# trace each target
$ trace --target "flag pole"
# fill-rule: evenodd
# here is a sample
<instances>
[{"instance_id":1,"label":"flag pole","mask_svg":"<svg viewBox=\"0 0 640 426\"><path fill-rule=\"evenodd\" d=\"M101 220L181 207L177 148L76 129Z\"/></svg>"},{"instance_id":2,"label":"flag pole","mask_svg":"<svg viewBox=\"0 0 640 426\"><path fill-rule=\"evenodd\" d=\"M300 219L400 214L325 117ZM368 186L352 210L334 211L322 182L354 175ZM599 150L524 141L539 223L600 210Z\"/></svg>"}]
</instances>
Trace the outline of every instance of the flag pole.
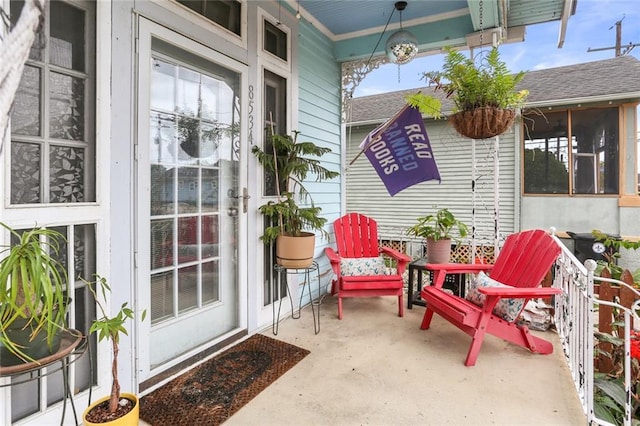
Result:
<instances>
[{"instance_id":1,"label":"flag pole","mask_svg":"<svg viewBox=\"0 0 640 426\"><path fill-rule=\"evenodd\" d=\"M388 128L395 119L405 111L410 105L405 103L405 106L384 123L385 124L373 130L368 136L372 133L378 133L382 132ZM372 142L368 141L358 154L357 154L349 164L349 166L353 165L353 164L370 146Z\"/></svg>"}]
</instances>

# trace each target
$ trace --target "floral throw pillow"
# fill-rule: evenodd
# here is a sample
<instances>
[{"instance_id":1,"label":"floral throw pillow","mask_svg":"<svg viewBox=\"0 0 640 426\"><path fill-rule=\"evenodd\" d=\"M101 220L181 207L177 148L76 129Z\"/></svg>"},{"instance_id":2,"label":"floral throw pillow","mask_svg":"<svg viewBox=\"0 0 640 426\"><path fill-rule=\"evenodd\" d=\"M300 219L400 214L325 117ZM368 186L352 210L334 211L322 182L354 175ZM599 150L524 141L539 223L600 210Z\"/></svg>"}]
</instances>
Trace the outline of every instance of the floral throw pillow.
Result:
<instances>
[{"instance_id":1,"label":"floral throw pillow","mask_svg":"<svg viewBox=\"0 0 640 426\"><path fill-rule=\"evenodd\" d=\"M510 287L492 279L483 272L479 272L471 281L465 298L475 304L482 307L484 304L486 297L485 295L479 292L478 288L483 287ZM524 299L512 298L501 298L493 309L493 314L502 318L508 322L513 322L522 310L524 306Z\"/></svg>"},{"instance_id":2,"label":"floral throw pillow","mask_svg":"<svg viewBox=\"0 0 640 426\"><path fill-rule=\"evenodd\" d=\"M341 259L340 270L341 268L341 275L346 276L362 276L385 275L390 275L390 270L385 266L384 258L380 257L369 257L365 258L345 258Z\"/></svg>"}]
</instances>

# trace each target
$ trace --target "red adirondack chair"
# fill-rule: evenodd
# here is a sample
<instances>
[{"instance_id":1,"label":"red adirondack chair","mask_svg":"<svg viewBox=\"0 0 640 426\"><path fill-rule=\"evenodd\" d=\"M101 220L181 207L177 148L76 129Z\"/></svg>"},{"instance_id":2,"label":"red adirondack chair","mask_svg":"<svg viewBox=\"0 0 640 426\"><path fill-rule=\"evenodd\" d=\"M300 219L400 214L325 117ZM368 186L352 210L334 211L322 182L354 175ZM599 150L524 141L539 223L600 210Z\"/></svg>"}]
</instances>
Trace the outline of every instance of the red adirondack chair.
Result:
<instances>
[{"instance_id":1,"label":"red adirondack chair","mask_svg":"<svg viewBox=\"0 0 640 426\"><path fill-rule=\"evenodd\" d=\"M398 296L399 317L404 316L403 293L403 282L402 275L411 258L389 247L379 247L378 240L377 225L375 220L362 214L350 213L336 220L333 225L335 233L337 252L331 248L325 248L325 253L329 260L336 278L332 282L332 294L338 294L338 318L342 320L343 308L343 298L350 297ZM390 270L385 263L385 259L381 254L387 256L395 261L395 271Z\"/></svg>"},{"instance_id":2,"label":"red adirondack chair","mask_svg":"<svg viewBox=\"0 0 640 426\"><path fill-rule=\"evenodd\" d=\"M509 235L494 264L428 264L427 269L434 271L433 283L424 287L421 292L421 296L426 302L426 309L420 329L429 329L434 311L473 338L465 362L466 367L475 364L486 333L491 334L540 354L549 354L553 352L552 343L532 335L527 327L516 323L517 318L527 301L532 298L546 297L561 293L560 288L538 287L562 250L552 237L542 230L531 230ZM472 282L481 284L476 290L469 289L466 299L443 291L442 287L446 274L453 274L467 273L479 274ZM479 307L477 296L485 296L484 303ZM490 271L490 279L483 275L485 271ZM475 296L469 297L469 291ZM467 299L474 299L474 303Z\"/></svg>"}]
</instances>

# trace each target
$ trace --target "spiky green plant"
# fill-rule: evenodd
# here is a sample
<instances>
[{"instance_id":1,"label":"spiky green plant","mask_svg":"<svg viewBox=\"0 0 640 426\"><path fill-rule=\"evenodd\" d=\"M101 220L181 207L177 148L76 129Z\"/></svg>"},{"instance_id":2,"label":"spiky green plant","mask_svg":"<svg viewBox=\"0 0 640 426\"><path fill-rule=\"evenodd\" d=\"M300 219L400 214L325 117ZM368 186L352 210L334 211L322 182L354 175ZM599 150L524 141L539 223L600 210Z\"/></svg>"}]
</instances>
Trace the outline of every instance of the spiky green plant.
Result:
<instances>
[{"instance_id":1,"label":"spiky green plant","mask_svg":"<svg viewBox=\"0 0 640 426\"><path fill-rule=\"evenodd\" d=\"M3 258L0 262L0 343L10 352L25 362L35 361L24 352L25 348L13 341L9 335L9 329L16 326L16 322L20 320L27 321L24 327L30 331L29 340L33 341L41 332L45 332L47 344L51 346L55 337L65 326L66 307L68 303L66 292L66 270L55 258L65 240L64 236L55 230L43 228L37 228L21 231L16 230L1 221L0 226L6 229L17 240L16 244L4 246L0 254Z\"/></svg>"}]
</instances>

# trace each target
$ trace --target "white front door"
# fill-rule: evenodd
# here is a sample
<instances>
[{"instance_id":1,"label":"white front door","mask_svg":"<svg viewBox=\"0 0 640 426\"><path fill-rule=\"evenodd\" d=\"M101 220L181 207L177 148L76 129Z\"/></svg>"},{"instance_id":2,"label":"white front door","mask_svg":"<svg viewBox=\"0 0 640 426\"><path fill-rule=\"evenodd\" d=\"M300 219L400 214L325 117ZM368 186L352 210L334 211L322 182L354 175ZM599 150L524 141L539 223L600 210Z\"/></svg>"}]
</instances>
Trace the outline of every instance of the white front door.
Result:
<instances>
[{"instance_id":1,"label":"white front door","mask_svg":"<svg viewBox=\"0 0 640 426\"><path fill-rule=\"evenodd\" d=\"M246 325L240 300L244 278L239 274L246 262L241 238L247 217L242 200L246 150L241 148L244 137L240 132L242 120L241 106L246 72L245 66L163 27L141 19L139 54L139 126L137 177L137 284L141 305L146 306L150 320L143 323L139 350L141 379L148 377L215 343L227 334Z\"/></svg>"}]
</instances>

